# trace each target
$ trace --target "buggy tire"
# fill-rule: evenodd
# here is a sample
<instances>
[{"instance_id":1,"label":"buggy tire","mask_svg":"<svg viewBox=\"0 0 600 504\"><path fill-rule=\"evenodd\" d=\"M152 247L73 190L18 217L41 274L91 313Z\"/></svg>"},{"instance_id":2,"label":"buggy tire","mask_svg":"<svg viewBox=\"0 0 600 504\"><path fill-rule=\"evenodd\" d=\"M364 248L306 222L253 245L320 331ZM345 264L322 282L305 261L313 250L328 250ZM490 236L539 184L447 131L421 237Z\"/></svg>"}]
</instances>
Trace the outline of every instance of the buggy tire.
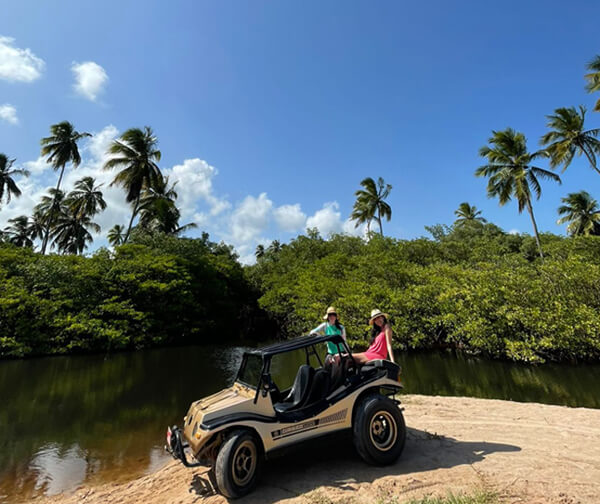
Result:
<instances>
[{"instance_id":1,"label":"buggy tire","mask_svg":"<svg viewBox=\"0 0 600 504\"><path fill-rule=\"evenodd\" d=\"M366 462L372 465L386 465L394 463L398 458L403 450L406 436L406 428L402 413L395 402L380 394L371 394L366 397L358 404L353 423L353 442L358 453Z\"/></svg>"},{"instance_id":2,"label":"buggy tire","mask_svg":"<svg viewBox=\"0 0 600 504\"><path fill-rule=\"evenodd\" d=\"M219 492L228 498L232 499L244 496L254 488L261 472L263 460L262 446L253 433L248 430L238 429L230 433L220 447L214 467L215 478Z\"/></svg>"}]
</instances>

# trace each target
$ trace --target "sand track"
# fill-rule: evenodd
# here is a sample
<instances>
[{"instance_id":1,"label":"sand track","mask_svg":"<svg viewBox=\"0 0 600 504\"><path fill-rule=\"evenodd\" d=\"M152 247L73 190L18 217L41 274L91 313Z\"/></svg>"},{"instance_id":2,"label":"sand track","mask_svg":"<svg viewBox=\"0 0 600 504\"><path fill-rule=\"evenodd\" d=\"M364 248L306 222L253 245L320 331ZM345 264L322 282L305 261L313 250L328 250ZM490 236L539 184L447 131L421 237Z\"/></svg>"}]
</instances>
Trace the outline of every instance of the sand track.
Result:
<instances>
[{"instance_id":1,"label":"sand track","mask_svg":"<svg viewBox=\"0 0 600 504\"><path fill-rule=\"evenodd\" d=\"M336 438L314 446L303 447L267 464L260 485L253 494L236 502L242 504L328 502L372 503L378 498L396 497L399 502L424 495L490 490L499 493L502 502L575 504L580 503L600 503L600 410L478 399L408 395L403 397L404 413L408 429L406 448L400 460L394 466L382 468L367 466L360 460L347 440ZM83 503L147 504L170 503L221 503L227 501L213 491L205 468L189 470L174 461L156 472L127 483L77 489L73 494L37 499L36 502L68 504Z\"/></svg>"}]
</instances>

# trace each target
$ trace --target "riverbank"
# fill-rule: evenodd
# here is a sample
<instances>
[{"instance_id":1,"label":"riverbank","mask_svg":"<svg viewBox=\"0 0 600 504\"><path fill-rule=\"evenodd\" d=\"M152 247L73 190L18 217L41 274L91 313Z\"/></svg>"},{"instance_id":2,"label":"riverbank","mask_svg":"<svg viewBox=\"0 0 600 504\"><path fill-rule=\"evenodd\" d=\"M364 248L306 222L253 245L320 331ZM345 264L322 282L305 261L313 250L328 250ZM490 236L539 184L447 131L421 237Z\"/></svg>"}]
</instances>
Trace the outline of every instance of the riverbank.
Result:
<instances>
[{"instance_id":1,"label":"riverbank","mask_svg":"<svg viewBox=\"0 0 600 504\"><path fill-rule=\"evenodd\" d=\"M303 448L267 464L260 484L254 493L237 502L244 503L319 503L338 502L371 503L376 501L401 503L410 499L431 495L445 495L449 492L470 494L487 491L497 494L499 502L570 504L597 502L600 488L600 410L483 399L405 395L403 401L408 432L406 448L400 460L393 466L382 468L366 466L354 453L350 443L332 442L320 445L319 453ZM81 487L73 493L35 499L40 504L61 504L118 502L122 504L196 503L217 504L227 501L213 492L204 468L190 470L175 462L170 462L157 471L127 483Z\"/></svg>"}]
</instances>

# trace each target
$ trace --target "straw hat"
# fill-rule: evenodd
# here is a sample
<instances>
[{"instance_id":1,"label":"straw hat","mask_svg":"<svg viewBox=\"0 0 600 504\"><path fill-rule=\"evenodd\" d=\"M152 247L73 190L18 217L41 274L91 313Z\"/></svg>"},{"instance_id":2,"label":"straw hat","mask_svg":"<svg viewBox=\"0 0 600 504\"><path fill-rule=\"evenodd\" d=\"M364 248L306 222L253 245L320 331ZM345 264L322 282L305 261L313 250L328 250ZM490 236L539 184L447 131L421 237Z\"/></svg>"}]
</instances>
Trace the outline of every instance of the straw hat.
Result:
<instances>
[{"instance_id":1,"label":"straw hat","mask_svg":"<svg viewBox=\"0 0 600 504\"><path fill-rule=\"evenodd\" d=\"M335 314L337 317L337 312L335 308L333 306L329 306L331 307L328 307L326 313L323 318L325 320L327 320L330 313L331 314Z\"/></svg>"},{"instance_id":2,"label":"straw hat","mask_svg":"<svg viewBox=\"0 0 600 504\"><path fill-rule=\"evenodd\" d=\"M374 320L375 319L380 316L384 316L387 319L389 319L389 315L386 313L381 312L379 309L373 309L371 312L371 316L369 320L369 325L372 325Z\"/></svg>"}]
</instances>

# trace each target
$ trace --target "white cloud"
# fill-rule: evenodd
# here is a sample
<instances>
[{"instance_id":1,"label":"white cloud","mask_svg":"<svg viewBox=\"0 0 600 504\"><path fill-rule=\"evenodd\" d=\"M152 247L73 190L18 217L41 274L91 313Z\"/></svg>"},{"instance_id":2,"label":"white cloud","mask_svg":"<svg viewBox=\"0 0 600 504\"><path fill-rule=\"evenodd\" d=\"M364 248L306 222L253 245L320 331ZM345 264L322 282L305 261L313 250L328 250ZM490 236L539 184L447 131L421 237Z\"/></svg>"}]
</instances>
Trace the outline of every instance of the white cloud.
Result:
<instances>
[{"instance_id":1,"label":"white cloud","mask_svg":"<svg viewBox=\"0 0 600 504\"><path fill-rule=\"evenodd\" d=\"M283 205L277 208L275 208L273 212L276 223L281 230L287 232L293 232L303 230L305 226L307 217L301 210L300 204L296 204L292 205Z\"/></svg>"},{"instance_id":2,"label":"white cloud","mask_svg":"<svg viewBox=\"0 0 600 504\"><path fill-rule=\"evenodd\" d=\"M366 224L360 224L359 226L355 226L355 221L348 219L342 223L342 232L350 235L359 236L366 238Z\"/></svg>"},{"instance_id":3,"label":"white cloud","mask_svg":"<svg viewBox=\"0 0 600 504\"><path fill-rule=\"evenodd\" d=\"M23 167L30 172L32 176L40 175L50 169L52 169L52 165L47 163L45 158L40 156L37 160L33 161L28 161L23 163Z\"/></svg>"},{"instance_id":4,"label":"white cloud","mask_svg":"<svg viewBox=\"0 0 600 504\"><path fill-rule=\"evenodd\" d=\"M39 78L45 66L44 61L33 54L30 49L22 49L14 46L14 39L9 37L0 36L0 79L11 81L31 82Z\"/></svg>"},{"instance_id":5,"label":"white cloud","mask_svg":"<svg viewBox=\"0 0 600 504\"><path fill-rule=\"evenodd\" d=\"M306 224L307 228L317 228L323 237L334 233L338 233L342 231L341 213L339 211L339 204L336 202L329 202L324 204L322 209L318 210L314 215L308 218Z\"/></svg>"},{"instance_id":6,"label":"white cloud","mask_svg":"<svg viewBox=\"0 0 600 504\"><path fill-rule=\"evenodd\" d=\"M18 122L17 112L15 107L9 104L0 105L0 118L12 124L17 124Z\"/></svg>"},{"instance_id":7,"label":"white cloud","mask_svg":"<svg viewBox=\"0 0 600 504\"><path fill-rule=\"evenodd\" d=\"M512 235L516 235L520 234L520 231L518 229L512 229L507 233Z\"/></svg>"},{"instance_id":8,"label":"white cloud","mask_svg":"<svg viewBox=\"0 0 600 504\"><path fill-rule=\"evenodd\" d=\"M176 191L178 195L177 204L184 220L192 218L198 224L206 221L207 217L203 212L198 212L197 207L199 201L206 203L209 207L209 215L213 217L218 215L231 206L226 199L215 197L213 189L213 179L219 172L205 161L198 158L184 160L183 164L176 165L171 169L163 170L164 175L169 176L170 183L177 182Z\"/></svg>"},{"instance_id":9,"label":"white cloud","mask_svg":"<svg viewBox=\"0 0 600 504\"><path fill-rule=\"evenodd\" d=\"M102 66L92 61L81 63L73 62L71 69L75 78L74 88L77 93L92 101L96 101L98 95L102 93L108 81L108 75Z\"/></svg>"},{"instance_id":10,"label":"white cloud","mask_svg":"<svg viewBox=\"0 0 600 504\"><path fill-rule=\"evenodd\" d=\"M248 195L234 211L231 217L231 236L235 246L255 241L263 231L267 229L273 204L268 198L266 193L261 193L258 198Z\"/></svg>"}]
</instances>

